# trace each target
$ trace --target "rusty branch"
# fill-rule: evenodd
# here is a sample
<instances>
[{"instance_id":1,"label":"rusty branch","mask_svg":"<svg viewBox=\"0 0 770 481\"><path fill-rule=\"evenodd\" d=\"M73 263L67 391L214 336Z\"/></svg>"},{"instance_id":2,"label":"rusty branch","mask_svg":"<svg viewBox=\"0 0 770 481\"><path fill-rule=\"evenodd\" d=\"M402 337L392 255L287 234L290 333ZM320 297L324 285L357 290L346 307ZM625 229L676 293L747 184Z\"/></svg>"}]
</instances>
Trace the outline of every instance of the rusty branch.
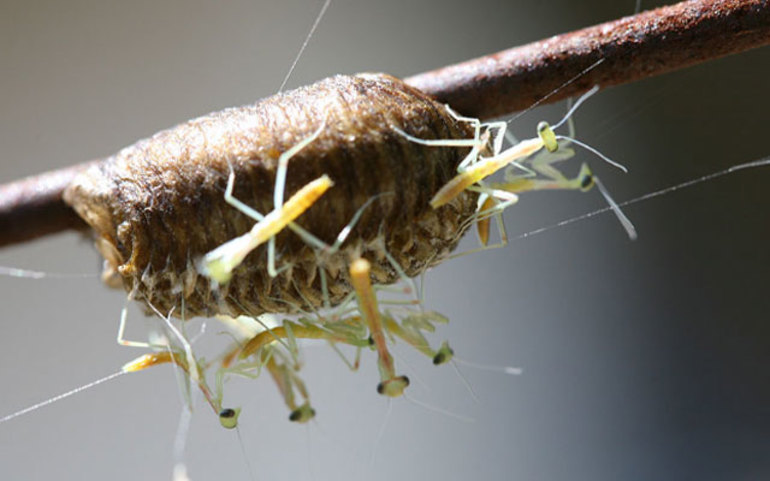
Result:
<instances>
[{"instance_id":1,"label":"rusty branch","mask_svg":"<svg viewBox=\"0 0 770 481\"><path fill-rule=\"evenodd\" d=\"M481 118L490 118L524 109L539 101L552 102L584 92L596 84L606 87L638 80L727 55L770 44L770 5L768 0L690 0L508 50L408 78L407 82L451 105L461 113ZM83 164L18 181L0 187L0 246L10 245L68 229L84 228L85 224L62 202L61 193L73 177L88 164ZM554 94L548 95L601 59L601 64Z\"/></svg>"},{"instance_id":2,"label":"rusty branch","mask_svg":"<svg viewBox=\"0 0 770 481\"><path fill-rule=\"evenodd\" d=\"M770 44L770 3L766 0L690 0L529 44L408 78L407 82L446 103L463 114L481 118L495 117L528 108L602 58L603 63L548 98L545 102L553 102L585 92L594 85L605 87L632 82L731 54Z\"/></svg>"},{"instance_id":3,"label":"rusty branch","mask_svg":"<svg viewBox=\"0 0 770 481\"><path fill-rule=\"evenodd\" d=\"M65 188L78 173L91 165L93 161L26 178L0 187L0 246L10 245L23 242L47 235L71 229L85 229L87 225L62 199L62 194Z\"/></svg>"}]
</instances>

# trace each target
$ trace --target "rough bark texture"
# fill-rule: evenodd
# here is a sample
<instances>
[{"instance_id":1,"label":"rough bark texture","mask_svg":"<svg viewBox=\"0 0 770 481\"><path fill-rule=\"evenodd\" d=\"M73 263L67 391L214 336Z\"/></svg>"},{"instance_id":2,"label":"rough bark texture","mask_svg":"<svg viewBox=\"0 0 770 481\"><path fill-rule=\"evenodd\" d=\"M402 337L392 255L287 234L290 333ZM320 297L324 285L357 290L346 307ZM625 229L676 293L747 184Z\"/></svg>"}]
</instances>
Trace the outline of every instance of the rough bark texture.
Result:
<instances>
[{"instance_id":1,"label":"rough bark texture","mask_svg":"<svg viewBox=\"0 0 770 481\"><path fill-rule=\"evenodd\" d=\"M406 82L463 113L484 119L528 108L537 102L550 102L581 93L596 84L605 87L633 81L765 45L770 44L770 3L766 0L691 0L537 42L409 78ZM62 201L61 195L68 182L85 166L77 166L29 178L0 187L0 246L14 244L67 229L86 227ZM600 65L557 92L553 92L600 59L604 59Z\"/></svg>"},{"instance_id":2,"label":"rough bark texture","mask_svg":"<svg viewBox=\"0 0 770 481\"><path fill-rule=\"evenodd\" d=\"M528 108L548 96L547 101L552 102L583 93L595 85L604 87L631 82L764 45L770 44L770 5L767 0L690 0L536 42L411 77L404 81L467 115L482 118L499 116ZM583 71L600 60L601 64L582 75Z\"/></svg>"},{"instance_id":3,"label":"rough bark texture","mask_svg":"<svg viewBox=\"0 0 770 481\"><path fill-rule=\"evenodd\" d=\"M336 76L303 88L268 98L254 105L224 110L185 123L130 146L79 175L65 191L64 198L96 232L97 246L133 298L148 302L164 313L175 307L175 314L184 317L289 312L321 306L323 299L319 269L325 270L332 305L351 293L347 266L351 259L360 255L372 261L374 282L393 283L399 275L385 257L386 250L410 278L438 262L455 247L475 209L475 195L466 192L452 204L437 210L429 208L430 197L453 176L467 149L426 146L410 141L394 130L394 126L419 138L466 138L474 135L468 124L456 121L441 104L388 75ZM272 210L277 161L281 154L310 136L325 123L320 135L289 161L285 198L324 173L336 184L298 219L298 224L329 244L370 199L376 199L367 206L340 252L320 255L288 228L277 236L278 267L289 266L276 279L267 275L265 245L248 255L227 284L214 289L209 279L201 275L196 264L205 253L250 230L255 221L225 202L223 197L231 164L236 176L234 196L264 214Z\"/></svg>"}]
</instances>

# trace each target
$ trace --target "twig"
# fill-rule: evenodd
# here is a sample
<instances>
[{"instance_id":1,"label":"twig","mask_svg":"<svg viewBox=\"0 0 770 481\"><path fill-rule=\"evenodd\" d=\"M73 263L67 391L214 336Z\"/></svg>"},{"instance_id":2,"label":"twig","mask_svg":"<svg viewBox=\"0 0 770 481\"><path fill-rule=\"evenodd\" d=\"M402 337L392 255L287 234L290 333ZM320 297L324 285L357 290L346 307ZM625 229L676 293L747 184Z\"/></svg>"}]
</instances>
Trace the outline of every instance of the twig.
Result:
<instances>
[{"instance_id":1,"label":"twig","mask_svg":"<svg viewBox=\"0 0 770 481\"><path fill-rule=\"evenodd\" d=\"M518 111L538 102L553 102L585 91L595 84L605 87L634 81L692 65L708 60L770 44L770 2L766 0L691 0L508 50L412 77L405 80L464 114L484 119ZM83 229L86 225L62 201L61 194L73 177L91 163L46 173L0 187L0 246L10 245L68 229ZM551 93L600 59L604 59L600 65L556 93Z\"/></svg>"},{"instance_id":2,"label":"twig","mask_svg":"<svg viewBox=\"0 0 770 481\"><path fill-rule=\"evenodd\" d=\"M491 118L528 108L601 59L603 63L547 98L544 102L554 102L586 91L597 84L603 88L646 78L731 54L770 44L770 3L766 0L690 0L529 44L408 78L407 82L442 101L461 113L480 118Z\"/></svg>"},{"instance_id":3,"label":"twig","mask_svg":"<svg viewBox=\"0 0 770 481\"><path fill-rule=\"evenodd\" d=\"M0 247L23 242L47 235L71 229L84 229L88 226L62 199L63 191L75 176L96 161L92 161L26 178L0 187Z\"/></svg>"}]
</instances>

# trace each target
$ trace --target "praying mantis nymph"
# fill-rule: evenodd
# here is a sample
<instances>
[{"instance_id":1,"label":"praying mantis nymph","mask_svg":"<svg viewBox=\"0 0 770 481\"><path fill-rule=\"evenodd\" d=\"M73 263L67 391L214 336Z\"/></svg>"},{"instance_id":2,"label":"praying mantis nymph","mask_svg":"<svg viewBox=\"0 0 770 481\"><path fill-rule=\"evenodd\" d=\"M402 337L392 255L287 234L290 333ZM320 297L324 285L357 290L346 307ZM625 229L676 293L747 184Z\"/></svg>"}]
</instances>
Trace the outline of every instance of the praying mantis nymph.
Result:
<instances>
[{"instance_id":1,"label":"praying mantis nymph","mask_svg":"<svg viewBox=\"0 0 770 481\"><path fill-rule=\"evenodd\" d=\"M188 122L130 146L80 175L65 192L65 200L93 227L96 245L107 261L105 276L162 319L176 346L145 344L158 350L123 366L128 373L168 361L177 365L196 383L226 428L236 427L239 411L222 407L222 377L229 373L256 376L264 368L273 377L291 412L291 421L305 422L316 415L298 373L296 339L311 338L376 350L381 380L377 392L389 397L400 396L410 381L398 373L388 346L392 338L400 338L441 365L454 355L447 343L434 350L423 335L446 318L424 311L419 300L409 300L398 314L378 306L378 292L400 280L406 282L448 257L468 228L476 222L484 245L488 237L488 218L515 202L520 192L549 188L589 190L595 179L585 165L576 179L567 179L550 164L566 158L550 125L540 124L538 137L502 150L503 125L463 117L393 77L383 74L361 74L353 76L338 76L243 107L224 110ZM203 366L183 334L172 325L171 318L189 319L196 316L257 319L266 313L299 317L247 336L222 356L216 390L208 387ZM501 183L486 184L485 179L498 170L515 165L525 170ZM122 345L144 345L123 339L125 314L117 338Z\"/></svg>"}]
</instances>

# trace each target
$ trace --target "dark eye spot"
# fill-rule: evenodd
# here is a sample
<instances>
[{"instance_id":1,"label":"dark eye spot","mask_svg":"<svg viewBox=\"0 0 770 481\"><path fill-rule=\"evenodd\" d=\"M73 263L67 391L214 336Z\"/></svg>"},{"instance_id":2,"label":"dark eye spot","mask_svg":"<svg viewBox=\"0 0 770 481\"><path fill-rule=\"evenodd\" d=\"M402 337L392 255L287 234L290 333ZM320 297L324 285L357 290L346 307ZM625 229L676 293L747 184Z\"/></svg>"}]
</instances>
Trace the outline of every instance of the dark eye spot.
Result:
<instances>
[{"instance_id":1,"label":"dark eye spot","mask_svg":"<svg viewBox=\"0 0 770 481\"><path fill-rule=\"evenodd\" d=\"M592 175L588 175L583 178L583 179L581 183L581 188L586 189L593 185L593 177Z\"/></svg>"},{"instance_id":2,"label":"dark eye spot","mask_svg":"<svg viewBox=\"0 0 770 481\"><path fill-rule=\"evenodd\" d=\"M433 364L435 365L439 365L445 362L446 358L446 356L444 352L439 352L434 356L433 360Z\"/></svg>"}]
</instances>

